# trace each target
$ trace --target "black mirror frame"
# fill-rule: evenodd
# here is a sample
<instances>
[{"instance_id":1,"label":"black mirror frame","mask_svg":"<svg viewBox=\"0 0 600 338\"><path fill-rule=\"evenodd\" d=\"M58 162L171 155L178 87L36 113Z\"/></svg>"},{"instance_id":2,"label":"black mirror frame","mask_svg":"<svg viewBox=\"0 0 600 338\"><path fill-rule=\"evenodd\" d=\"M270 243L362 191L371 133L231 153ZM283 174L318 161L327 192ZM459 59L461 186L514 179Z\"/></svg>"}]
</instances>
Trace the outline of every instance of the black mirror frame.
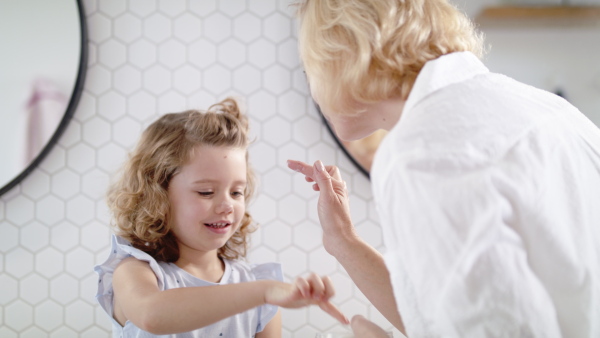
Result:
<instances>
[{"instance_id":1,"label":"black mirror frame","mask_svg":"<svg viewBox=\"0 0 600 338\"><path fill-rule=\"evenodd\" d=\"M15 178L0 189L0 196L7 192L19 183L36 168L47 155L63 133L73 116L80 99L82 93L85 80L88 60L88 44L87 27L85 13L82 2L82 0L75 0L77 4L79 17L81 35L80 40L81 46L79 64L76 81L67 107L65 113L56 130L48 142L33 161Z\"/></svg>"},{"instance_id":2,"label":"black mirror frame","mask_svg":"<svg viewBox=\"0 0 600 338\"><path fill-rule=\"evenodd\" d=\"M322 120L328 131L336 143L346 156L360 172L362 172L370 181L370 173L350 154L346 148L341 142L335 133L333 129L325 117L320 108L318 104L312 100Z\"/></svg>"}]
</instances>

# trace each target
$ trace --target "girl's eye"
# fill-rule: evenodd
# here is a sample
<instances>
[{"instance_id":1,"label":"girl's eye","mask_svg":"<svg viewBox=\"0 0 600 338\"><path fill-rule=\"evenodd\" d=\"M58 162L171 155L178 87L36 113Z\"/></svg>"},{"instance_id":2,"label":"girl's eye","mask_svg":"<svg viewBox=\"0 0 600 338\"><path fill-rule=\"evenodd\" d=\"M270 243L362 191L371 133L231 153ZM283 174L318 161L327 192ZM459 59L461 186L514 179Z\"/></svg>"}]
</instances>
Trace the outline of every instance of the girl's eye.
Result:
<instances>
[{"instance_id":1,"label":"girl's eye","mask_svg":"<svg viewBox=\"0 0 600 338\"><path fill-rule=\"evenodd\" d=\"M235 191L237 192L232 192L232 196L237 197L245 196L244 195L244 193L243 192Z\"/></svg>"},{"instance_id":2,"label":"girl's eye","mask_svg":"<svg viewBox=\"0 0 600 338\"><path fill-rule=\"evenodd\" d=\"M209 196L213 194L213 192L198 192L199 195L204 196Z\"/></svg>"}]
</instances>

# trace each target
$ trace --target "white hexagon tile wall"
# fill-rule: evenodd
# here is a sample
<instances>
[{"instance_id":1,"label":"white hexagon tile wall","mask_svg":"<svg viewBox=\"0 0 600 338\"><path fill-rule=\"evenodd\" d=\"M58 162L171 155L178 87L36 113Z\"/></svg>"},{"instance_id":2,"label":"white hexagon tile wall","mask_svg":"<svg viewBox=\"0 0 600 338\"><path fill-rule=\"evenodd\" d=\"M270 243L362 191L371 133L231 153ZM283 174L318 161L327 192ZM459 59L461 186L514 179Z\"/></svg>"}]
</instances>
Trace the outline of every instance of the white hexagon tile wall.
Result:
<instances>
[{"instance_id":1,"label":"white hexagon tile wall","mask_svg":"<svg viewBox=\"0 0 600 338\"><path fill-rule=\"evenodd\" d=\"M347 315L362 314L385 326L391 327L355 287L341 266L326 253L321 244L321 232L316 213L316 194L302 178L287 169L286 160L291 158L309 161L320 159L339 166L349 185L353 215L358 231L372 244L381 250L381 236L368 181L343 154L322 124L312 103L297 52L293 9L288 0L100 0L85 0L84 4L89 30L89 61L87 77L80 103L65 133L38 168L19 185L0 198L0 337L110 337L110 323L95 301L97 277L92 267L106 258L109 245L108 212L103 198L109 181L136 141L142 129L162 113L205 107L231 94L244 100L255 140L250 149L251 161L259 177L259 192L250 209L261 228L253 234L250 262L278 261L282 263L286 280L312 271L331 276L339 291L333 300ZM313 337L316 331L335 329L337 324L317 308L283 311L284 337Z\"/></svg>"}]
</instances>

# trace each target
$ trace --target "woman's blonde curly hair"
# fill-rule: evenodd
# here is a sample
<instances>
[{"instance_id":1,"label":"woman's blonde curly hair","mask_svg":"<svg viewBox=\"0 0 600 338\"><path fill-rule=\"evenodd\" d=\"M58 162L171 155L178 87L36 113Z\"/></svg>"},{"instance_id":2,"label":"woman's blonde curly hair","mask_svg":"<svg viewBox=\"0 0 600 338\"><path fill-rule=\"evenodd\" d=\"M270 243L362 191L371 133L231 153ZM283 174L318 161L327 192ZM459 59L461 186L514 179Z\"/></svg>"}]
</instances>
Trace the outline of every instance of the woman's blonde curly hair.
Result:
<instances>
[{"instance_id":1,"label":"woman's blonde curly hair","mask_svg":"<svg viewBox=\"0 0 600 338\"><path fill-rule=\"evenodd\" d=\"M316 86L313 92L318 94L318 102L326 112L349 114L356 113L356 103L371 103L393 98L400 98L406 100L419 73L426 62L452 52L469 51L480 57L483 53L483 36L475 30L471 21L446 0L304 0L297 3L297 17L300 23L299 36L299 51L312 87Z\"/></svg>"},{"instance_id":2,"label":"woman's blonde curly hair","mask_svg":"<svg viewBox=\"0 0 600 338\"><path fill-rule=\"evenodd\" d=\"M232 147L246 149L247 175L247 184L245 192L245 201L246 205L252 196L255 188L255 178L248 161L248 120L240 111L238 104L234 99L228 98L213 105L206 111L191 110L178 113L165 114L147 128L122 169L121 175L109 190L107 198L109 207L112 212L114 221L112 225L117 235L126 239L135 247L149 254L159 261L174 262L179 259L179 247L168 220L170 207L167 190L171 179L190 158L195 148L200 145ZM238 230L218 252L220 257L230 259L245 257L249 239L248 234L255 230L251 215L246 211Z\"/></svg>"}]
</instances>

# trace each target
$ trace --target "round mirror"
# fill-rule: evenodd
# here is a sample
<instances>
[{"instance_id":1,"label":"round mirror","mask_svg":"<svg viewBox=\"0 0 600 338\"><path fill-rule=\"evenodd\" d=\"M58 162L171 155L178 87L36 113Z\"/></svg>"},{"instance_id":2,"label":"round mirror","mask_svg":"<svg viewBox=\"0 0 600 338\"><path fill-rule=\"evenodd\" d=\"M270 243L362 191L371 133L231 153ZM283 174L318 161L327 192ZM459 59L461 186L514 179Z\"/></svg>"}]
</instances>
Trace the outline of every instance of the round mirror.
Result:
<instances>
[{"instance_id":1,"label":"round mirror","mask_svg":"<svg viewBox=\"0 0 600 338\"><path fill-rule=\"evenodd\" d=\"M330 133L338 145L353 164L370 179L370 172L374 156L377 149L382 140L387 133L385 130L379 130L365 138L353 141L344 141L339 139L331 125L328 122L321 111L319 106L315 103L316 108L324 123Z\"/></svg>"},{"instance_id":2,"label":"round mirror","mask_svg":"<svg viewBox=\"0 0 600 338\"><path fill-rule=\"evenodd\" d=\"M0 114L0 159L3 163L0 167L0 195L11 189L38 165L58 139L66 127L73 114L81 94L87 65L87 37L84 13L81 2L77 0L1 0L0 5L0 44L2 48L0 55L0 100L2 107Z\"/></svg>"}]
</instances>

